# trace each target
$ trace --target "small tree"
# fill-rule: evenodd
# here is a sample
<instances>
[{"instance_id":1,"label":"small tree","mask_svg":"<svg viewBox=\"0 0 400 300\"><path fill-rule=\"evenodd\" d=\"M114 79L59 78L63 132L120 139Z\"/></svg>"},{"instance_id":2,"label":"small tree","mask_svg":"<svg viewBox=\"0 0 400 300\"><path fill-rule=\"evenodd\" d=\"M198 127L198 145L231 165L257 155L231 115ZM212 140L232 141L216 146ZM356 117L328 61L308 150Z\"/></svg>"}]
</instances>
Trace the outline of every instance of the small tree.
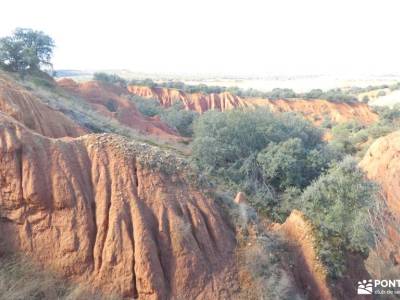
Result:
<instances>
[{"instance_id":1,"label":"small tree","mask_svg":"<svg viewBox=\"0 0 400 300\"><path fill-rule=\"evenodd\" d=\"M17 28L11 36L5 37L0 39L0 67L13 72L37 71L44 67L48 67L52 68L51 59L55 45L53 39L49 36L40 31L35 31L31 29Z\"/></svg>"},{"instance_id":2,"label":"small tree","mask_svg":"<svg viewBox=\"0 0 400 300\"><path fill-rule=\"evenodd\" d=\"M370 100L370 98L366 95L362 98L362 102L366 104L368 104Z\"/></svg>"},{"instance_id":3,"label":"small tree","mask_svg":"<svg viewBox=\"0 0 400 300\"><path fill-rule=\"evenodd\" d=\"M323 95L323 91L320 89L312 89L312 90L307 93L306 93L304 97L307 99L317 99L322 97Z\"/></svg>"},{"instance_id":4,"label":"small tree","mask_svg":"<svg viewBox=\"0 0 400 300\"><path fill-rule=\"evenodd\" d=\"M386 92L383 90L382 90L377 93L377 97L382 97L386 95Z\"/></svg>"}]
</instances>

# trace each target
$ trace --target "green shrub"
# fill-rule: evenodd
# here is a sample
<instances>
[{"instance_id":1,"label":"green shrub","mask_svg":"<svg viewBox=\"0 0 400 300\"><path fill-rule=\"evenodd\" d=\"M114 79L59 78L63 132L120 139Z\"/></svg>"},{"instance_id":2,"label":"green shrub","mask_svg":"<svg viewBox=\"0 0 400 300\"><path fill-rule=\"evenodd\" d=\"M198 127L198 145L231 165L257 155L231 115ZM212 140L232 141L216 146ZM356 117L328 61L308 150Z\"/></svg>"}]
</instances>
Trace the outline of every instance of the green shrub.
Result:
<instances>
[{"instance_id":1,"label":"green shrub","mask_svg":"<svg viewBox=\"0 0 400 300\"><path fill-rule=\"evenodd\" d=\"M137 108L143 115L151 117L158 115L160 115L163 109L160 105L159 101L155 99L145 99L140 97L134 96L129 98L135 103L135 104Z\"/></svg>"},{"instance_id":2,"label":"green shrub","mask_svg":"<svg viewBox=\"0 0 400 300\"><path fill-rule=\"evenodd\" d=\"M312 89L311 91L307 92L304 96L304 98L309 99L320 99L323 95L323 91L320 89Z\"/></svg>"},{"instance_id":3,"label":"green shrub","mask_svg":"<svg viewBox=\"0 0 400 300\"><path fill-rule=\"evenodd\" d=\"M287 187L292 186L304 186L304 184L307 180L307 176L298 176L306 166L306 152L304 146L299 138L291 138L283 142L277 143L271 142L269 146L261 151L257 156L257 161L260 165L265 179L273 185L277 187L281 190L283 190Z\"/></svg>"},{"instance_id":4,"label":"green shrub","mask_svg":"<svg viewBox=\"0 0 400 300\"><path fill-rule=\"evenodd\" d=\"M283 89L279 88L274 88L271 92L267 93L267 97L271 99L281 99L292 98L296 98L297 96L297 95L292 89L284 88Z\"/></svg>"},{"instance_id":5,"label":"green shrub","mask_svg":"<svg viewBox=\"0 0 400 300\"><path fill-rule=\"evenodd\" d=\"M346 252L357 252L367 256L369 247L372 243L373 239L373 229L370 222L369 216L369 212L373 212L378 195L378 190L377 185L366 179L364 173L357 167L357 163L354 159L347 157L341 162L331 167L327 174L323 175L316 181L306 188L300 199L300 208L315 226L317 233L318 252L321 260L328 268L329 274L333 279L339 277L344 273Z\"/></svg>"},{"instance_id":6,"label":"green shrub","mask_svg":"<svg viewBox=\"0 0 400 300\"><path fill-rule=\"evenodd\" d=\"M238 169L238 164L251 155L259 152L267 146L271 142L277 143L292 138L299 137L309 148L321 144L321 131L302 118L294 114L289 113L279 114L274 114L266 110L261 109L259 110L234 110L222 113L214 111L210 111L203 114L195 124L195 138L193 146L193 154L194 158L200 166L215 171L219 169L234 168ZM202 151L208 149L210 151Z\"/></svg>"},{"instance_id":7,"label":"green shrub","mask_svg":"<svg viewBox=\"0 0 400 300\"><path fill-rule=\"evenodd\" d=\"M304 188L326 168L330 160L327 149L323 146L312 149L306 147L300 138L290 138L285 141L278 143L272 142L257 155L257 160L263 173L264 179L281 192L291 187Z\"/></svg>"},{"instance_id":8,"label":"green shrub","mask_svg":"<svg viewBox=\"0 0 400 300\"><path fill-rule=\"evenodd\" d=\"M398 103L391 108L385 106L379 107L374 107L375 110L379 115L381 122L390 123L398 122L400 119L400 106Z\"/></svg>"},{"instance_id":9,"label":"green shrub","mask_svg":"<svg viewBox=\"0 0 400 300\"><path fill-rule=\"evenodd\" d=\"M368 104L370 100L370 98L366 95L362 98L362 102L366 104Z\"/></svg>"},{"instance_id":10,"label":"green shrub","mask_svg":"<svg viewBox=\"0 0 400 300\"><path fill-rule=\"evenodd\" d=\"M335 125L335 122L331 120L333 119L327 114L324 114L323 116L323 120L321 124L322 129L323 128L330 129Z\"/></svg>"},{"instance_id":11,"label":"green shrub","mask_svg":"<svg viewBox=\"0 0 400 300\"><path fill-rule=\"evenodd\" d=\"M198 113L190 110L186 110L180 105L176 104L171 107L167 109L161 111L160 114L161 120L168 124L170 127L174 128L183 136L189 137L193 135L193 123L198 116Z\"/></svg>"},{"instance_id":12,"label":"green shrub","mask_svg":"<svg viewBox=\"0 0 400 300\"><path fill-rule=\"evenodd\" d=\"M115 74L109 74L102 72L95 72L93 76L93 80L108 84L116 85L122 87L126 87L127 85L127 81L119 76Z\"/></svg>"},{"instance_id":13,"label":"green shrub","mask_svg":"<svg viewBox=\"0 0 400 300\"><path fill-rule=\"evenodd\" d=\"M385 107L374 107L375 111L379 114L379 121L371 125L362 125L353 121L336 125L332 127L332 133L333 139L329 142L330 146L340 152L347 154L361 156L375 139L400 129L400 106L396 104L393 108Z\"/></svg>"},{"instance_id":14,"label":"green shrub","mask_svg":"<svg viewBox=\"0 0 400 300\"><path fill-rule=\"evenodd\" d=\"M134 85L145 86L152 88L158 86L160 86L151 79L147 78L148 79L140 80L136 80L134 79L129 82L130 85Z\"/></svg>"},{"instance_id":15,"label":"green shrub","mask_svg":"<svg viewBox=\"0 0 400 300\"><path fill-rule=\"evenodd\" d=\"M345 92L340 89L331 89L324 93L321 97L323 99L336 102L356 102L358 101L356 97L353 95L349 94Z\"/></svg>"},{"instance_id":16,"label":"green shrub","mask_svg":"<svg viewBox=\"0 0 400 300\"><path fill-rule=\"evenodd\" d=\"M345 123L339 124L332 128L332 134L333 138L330 144L339 151L343 153L352 155L356 153L358 149L356 144L361 141L359 141L355 138L357 133L359 133L365 127L360 124L356 122L349 122Z\"/></svg>"}]
</instances>

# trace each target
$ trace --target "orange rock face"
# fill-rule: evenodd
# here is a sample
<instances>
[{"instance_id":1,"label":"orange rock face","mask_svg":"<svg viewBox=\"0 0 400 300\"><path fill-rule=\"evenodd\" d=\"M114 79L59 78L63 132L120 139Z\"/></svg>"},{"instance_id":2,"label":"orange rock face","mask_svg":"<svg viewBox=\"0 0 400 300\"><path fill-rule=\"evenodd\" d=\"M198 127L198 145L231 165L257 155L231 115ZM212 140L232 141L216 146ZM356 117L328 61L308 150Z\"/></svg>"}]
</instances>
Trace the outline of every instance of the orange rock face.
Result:
<instances>
[{"instance_id":1,"label":"orange rock face","mask_svg":"<svg viewBox=\"0 0 400 300\"><path fill-rule=\"evenodd\" d=\"M233 255L235 245L234 232L225 223L216 204L193 187L187 180L179 159L145 144L135 143L115 135L88 135L74 139L53 139L44 137L33 132L9 117L0 114L0 234L11 250L21 251L42 265L74 281L88 283L91 287L133 298L138 296L142 299L216 299L229 296L235 281ZM179 169L175 174L168 173L168 169Z\"/></svg>"},{"instance_id":2,"label":"orange rock face","mask_svg":"<svg viewBox=\"0 0 400 300\"><path fill-rule=\"evenodd\" d=\"M180 90L164 88L151 88L143 86L128 86L128 91L135 95L147 98L151 98L159 100L162 106L168 107L177 102L182 102L186 109L193 110L202 113L208 110L212 110L213 109L223 111L239 107L247 107L252 105L239 97L226 92L220 94L186 93Z\"/></svg>"},{"instance_id":3,"label":"orange rock face","mask_svg":"<svg viewBox=\"0 0 400 300\"><path fill-rule=\"evenodd\" d=\"M147 98L151 98L158 99L162 105L167 107L176 102L182 102L186 109L194 110L200 113L214 109L222 111L240 107L249 108L265 107L277 112L298 112L304 115L307 119L316 124L322 123L325 116L330 118L334 122L341 123L355 120L363 124L369 124L378 120L378 115L371 110L369 106L363 103L338 103L325 100L306 100L302 99L284 100L274 100L250 98L242 98L226 92L219 94L186 93L175 89L161 88L152 88L141 86L128 86L128 90L133 94Z\"/></svg>"},{"instance_id":4,"label":"orange rock face","mask_svg":"<svg viewBox=\"0 0 400 300\"><path fill-rule=\"evenodd\" d=\"M85 131L63 114L52 109L44 104L27 90L13 81L3 76L0 76L0 111L5 114L24 124L29 128L43 135L56 138L69 136L72 137L76 137L86 133Z\"/></svg>"},{"instance_id":5,"label":"orange rock face","mask_svg":"<svg viewBox=\"0 0 400 300\"><path fill-rule=\"evenodd\" d=\"M242 192L238 192L234 200L235 203L240 204L247 204L247 199L246 195Z\"/></svg>"},{"instance_id":6,"label":"orange rock face","mask_svg":"<svg viewBox=\"0 0 400 300\"><path fill-rule=\"evenodd\" d=\"M127 94L126 89L111 85L108 85L93 81L82 83L77 83L71 79L63 79L57 82L59 86L89 102L93 108L105 116L116 119L122 124L137 130L142 133L145 133L161 137L167 139L179 141L183 139L177 132L164 123L157 117L145 117L137 110L133 102L124 97L123 94Z\"/></svg>"},{"instance_id":7,"label":"orange rock face","mask_svg":"<svg viewBox=\"0 0 400 300\"><path fill-rule=\"evenodd\" d=\"M386 218L385 227L386 235L382 237L382 243L379 250L380 254L397 266L400 262L400 233L399 229L400 219L400 130L384 137L381 137L372 144L359 165L366 171L369 178L374 180L381 185L383 193L388 210L386 214Z\"/></svg>"}]
</instances>

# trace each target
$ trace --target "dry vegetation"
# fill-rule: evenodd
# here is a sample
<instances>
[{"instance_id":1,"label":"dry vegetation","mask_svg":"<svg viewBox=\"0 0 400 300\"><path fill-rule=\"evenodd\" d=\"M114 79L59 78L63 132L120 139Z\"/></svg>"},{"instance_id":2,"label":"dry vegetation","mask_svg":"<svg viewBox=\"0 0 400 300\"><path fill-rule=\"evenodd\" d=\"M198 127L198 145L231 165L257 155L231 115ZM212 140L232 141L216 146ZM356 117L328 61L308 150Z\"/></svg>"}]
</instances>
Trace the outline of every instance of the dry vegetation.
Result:
<instances>
[{"instance_id":1,"label":"dry vegetation","mask_svg":"<svg viewBox=\"0 0 400 300\"><path fill-rule=\"evenodd\" d=\"M231 226L235 228L237 241L236 258L236 264L238 269L240 286L237 299L261 300L274 299L279 300L283 299L298 300L303 299L291 275L287 270L287 266L291 264L292 255L289 243L280 235L268 230L268 222L265 218L258 216L253 208L244 203L238 204L231 202L235 195L225 192L219 192L213 195L216 200L222 208L226 215L226 219L231 220Z\"/></svg>"},{"instance_id":2,"label":"dry vegetation","mask_svg":"<svg viewBox=\"0 0 400 300\"><path fill-rule=\"evenodd\" d=\"M98 293L91 293L83 286L70 283L48 272L41 271L39 267L32 264L30 259L20 256L5 255L0 257L0 300L52 300L56 299L63 300L79 300L83 299L104 300L115 300L120 299L112 296L106 297Z\"/></svg>"}]
</instances>

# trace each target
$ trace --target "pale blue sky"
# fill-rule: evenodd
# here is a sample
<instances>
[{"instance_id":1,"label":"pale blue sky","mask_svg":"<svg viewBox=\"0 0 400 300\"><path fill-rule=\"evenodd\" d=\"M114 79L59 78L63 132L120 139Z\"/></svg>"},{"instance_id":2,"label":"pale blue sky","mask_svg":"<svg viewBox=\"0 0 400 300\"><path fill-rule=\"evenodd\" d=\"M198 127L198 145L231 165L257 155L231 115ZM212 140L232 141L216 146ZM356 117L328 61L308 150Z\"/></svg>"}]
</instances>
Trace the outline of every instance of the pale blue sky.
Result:
<instances>
[{"instance_id":1,"label":"pale blue sky","mask_svg":"<svg viewBox=\"0 0 400 300\"><path fill-rule=\"evenodd\" d=\"M345 74L383 73L400 72L400 44L398 35L400 26L400 1L396 0L331 0L259 0L204 0L200 1L184 0L156 0L136 1L122 0L102 1L6 0L1 2L0 35L7 35L16 27L29 27L45 31L53 37L57 44L54 60L55 67L73 69L127 69L144 72L209 73L236 74L314 74L318 73Z\"/></svg>"}]
</instances>

